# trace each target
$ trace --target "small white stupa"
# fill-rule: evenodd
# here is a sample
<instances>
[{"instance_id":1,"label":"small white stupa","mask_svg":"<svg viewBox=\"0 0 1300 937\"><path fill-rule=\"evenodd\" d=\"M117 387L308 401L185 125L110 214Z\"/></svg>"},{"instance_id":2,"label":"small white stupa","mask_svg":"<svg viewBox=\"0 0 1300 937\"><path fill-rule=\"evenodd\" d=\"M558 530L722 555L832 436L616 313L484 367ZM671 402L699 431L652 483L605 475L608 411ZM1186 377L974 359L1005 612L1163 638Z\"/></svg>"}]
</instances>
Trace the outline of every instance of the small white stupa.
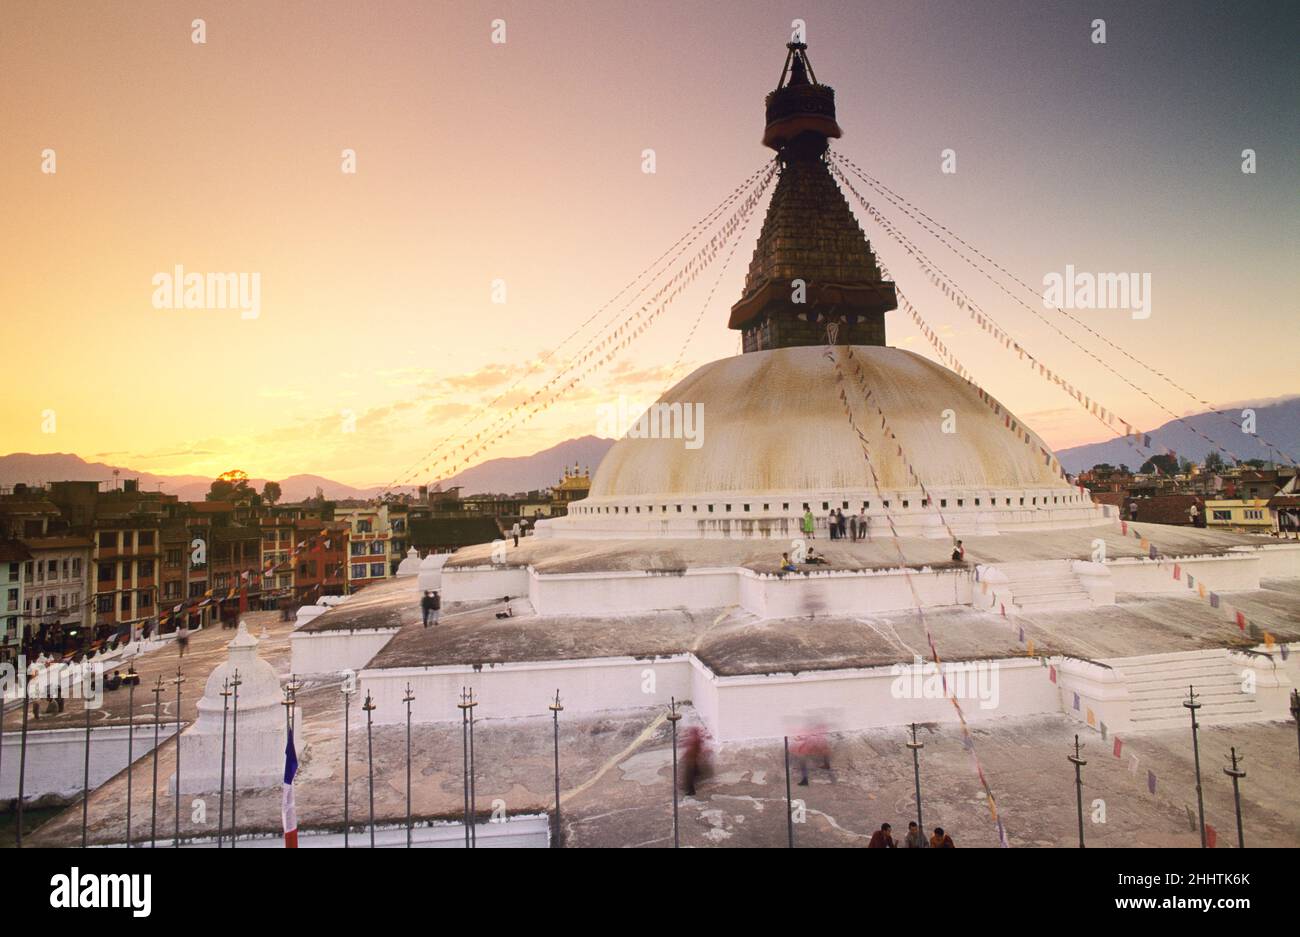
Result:
<instances>
[{"instance_id":1,"label":"small white stupa","mask_svg":"<svg viewBox=\"0 0 1300 937\"><path fill-rule=\"evenodd\" d=\"M405 558L400 562L396 571L396 576L400 578L405 577L415 576L419 573L421 566L421 561L417 550L412 546L408 551Z\"/></svg>"},{"instance_id":2,"label":"small white stupa","mask_svg":"<svg viewBox=\"0 0 1300 937\"><path fill-rule=\"evenodd\" d=\"M445 553L439 554L429 553L420 564L418 576L418 588L421 593L428 591L436 591L441 589L442 571L445 564L452 554Z\"/></svg>"},{"instance_id":3,"label":"small white stupa","mask_svg":"<svg viewBox=\"0 0 1300 937\"><path fill-rule=\"evenodd\" d=\"M181 793L215 792L220 788L223 708L226 708L226 754L225 785L230 789L234 764L235 718L234 695L225 700L221 694L226 680L232 680L238 671L238 786L240 790L280 785L283 779L286 741L286 711L280 680L272 666L258 655L259 641L248 632L246 623L241 620L236 637L228 643L228 658L208 676L203 697L198 703L198 719L180 736ZM294 706L295 747L299 761L304 760L307 748L299 706ZM175 790L174 774L168 786Z\"/></svg>"}]
</instances>

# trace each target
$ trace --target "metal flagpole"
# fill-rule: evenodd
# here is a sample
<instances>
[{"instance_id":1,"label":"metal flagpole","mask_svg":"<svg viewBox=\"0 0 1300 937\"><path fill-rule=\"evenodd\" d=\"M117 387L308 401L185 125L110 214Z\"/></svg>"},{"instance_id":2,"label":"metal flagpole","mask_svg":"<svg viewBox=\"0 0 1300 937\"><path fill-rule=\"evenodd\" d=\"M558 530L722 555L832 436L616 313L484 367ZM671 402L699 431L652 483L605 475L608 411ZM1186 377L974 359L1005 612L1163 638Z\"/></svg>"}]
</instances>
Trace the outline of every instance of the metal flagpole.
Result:
<instances>
[{"instance_id":1,"label":"metal flagpole","mask_svg":"<svg viewBox=\"0 0 1300 937\"><path fill-rule=\"evenodd\" d=\"M366 712L367 722L368 779L369 789L369 804L370 848L374 849L375 843L374 804L374 779L372 729L372 715L375 705L368 690L362 709Z\"/></svg>"},{"instance_id":2,"label":"metal flagpole","mask_svg":"<svg viewBox=\"0 0 1300 937\"><path fill-rule=\"evenodd\" d=\"M220 694L223 699L223 707L221 757L219 773L219 793L218 848L222 848L224 835L225 778L226 770L227 738L227 725L229 706L229 698L231 694L229 677L223 679L223 688Z\"/></svg>"},{"instance_id":3,"label":"metal flagpole","mask_svg":"<svg viewBox=\"0 0 1300 937\"><path fill-rule=\"evenodd\" d=\"M673 842L674 848L679 848L678 797L678 769L677 746L677 724L682 715L676 711L675 696L670 701L670 712L667 717L672 727L672 760L673 770L672 774L673 792Z\"/></svg>"},{"instance_id":4,"label":"metal flagpole","mask_svg":"<svg viewBox=\"0 0 1300 937\"><path fill-rule=\"evenodd\" d=\"M471 837L471 848L476 848L477 808L476 789L476 770L474 740L475 715L474 710L478 703L474 698L474 689L470 686L468 703L469 717L469 792L471 808L471 825L470 829Z\"/></svg>"},{"instance_id":5,"label":"metal flagpole","mask_svg":"<svg viewBox=\"0 0 1300 937\"><path fill-rule=\"evenodd\" d=\"M341 688L345 703L345 714L344 779L343 803L344 809L344 842L345 848L350 848L349 837L350 818L349 813L349 764L350 722L350 702L355 690L355 686L349 686L349 681L346 677Z\"/></svg>"},{"instance_id":6,"label":"metal flagpole","mask_svg":"<svg viewBox=\"0 0 1300 937\"><path fill-rule=\"evenodd\" d=\"M171 681L176 685L176 717L175 744L176 748L174 806L175 815L174 838L174 848L179 848L179 830L181 787L181 718L182 696L181 685L186 681L178 664L175 678Z\"/></svg>"},{"instance_id":7,"label":"metal flagpole","mask_svg":"<svg viewBox=\"0 0 1300 937\"><path fill-rule=\"evenodd\" d=\"M128 673L123 676L123 682L128 688L128 747L127 770L127 800L126 821L127 849L132 848L132 806L133 758L134 692L136 687L140 682L140 675L135 671L133 661L129 666Z\"/></svg>"},{"instance_id":8,"label":"metal flagpole","mask_svg":"<svg viewBox=\"0 0 1300 937\"><path fill-rule=\"evenodd\" d=\"M411 789L411 704L414 698L409 681L403 701L406 705L406 847L411 849L412 832Z\"/></svg>"},{"instance_id":9,"label":"metal flagpole","mask_svg":"<svg viewBox=\"0 0 1300 937\"><path fill-rule=\"evenodd\" d=\"M18 783L18 795L16 808L17 820L16 847L22 849L23 839L25 769L28 728L28 711L30 700L30 690L28 673L25 669L22 676L23 694L23 700L21 728L20 761Z\"/></svg>"},{"instance_id":10,"label":"metal flagpole","mask_svg":"<svg viewBox=\"0 0 1300 937\"><path fill-rule=\"evenodd\" d=\"M1207 838L1205 822L1201 776L1199 760L1198 724L1196 718L1196 711L1203 705L1198 702L1193 686L1189 686L1189 699L1183 702L1184 707L1188 709L1191 716L1196 784L1201 842L1202 848L1207 848Z\"/></svg>"},{"instance_id":11,"label":"metal flagpole","mask_svg":"<svg viewBox=\"0 0 1300 937\"><path fill-rule=\"evenodd\" d=\"M785 780L787 807L787 828L788 848L794 848L793 810L792 803L790 772L789 743L788 735L783 738Z\"/></svg>"},{"instance_id":12,"label":"metal flagpole","mask_svg":"<svg viewBox=\"0 0 1300 937\"><path fill-rule=\"evenodd\" d=\"M239 676L239 671L236 667L230 685L233 693L232 712L232 760L231 771L232 775L231 788L231 849L237 848L237 806L238 790L237 773L238 731L238 689L242 682Z\"/></svg>"},{"instance_id":13,"label":"metal flagpole","mask_svg":"<svg viewBox=\"0 0 1300 937\"><path fill-rule=\"evenodd\" d=\"M83 805L81 831L81 845L83 849L87 847L88 825L89 779L91 725L91 712L90 701L85 697L83 688L83 706L85 714L84 759L83 782Z\"/></svg>"},{"instance_id":14,"label":"metal flagpole","mask_svg":"<svg viewBox=\"0 0 1300 937\"><path fill-rule=\"evenodd\" d=\"M914 777L917 812L917 823L920 834L924 838L924 826L922 816L922 806L921 789L919 781L919 751L924 747L924 743L919 742L917 738L917 724L911 723L911 741L906 743L907 747L912 750L914 765Z\"/></svg>"},{"instance_id":15,"label":"metal flagpole","mask_svg":"<svg viewBox=\"0 0 1300 937\"><path fill-rule=\"evenodd\" d=\"M558 715L563 709L560 698L559 690L557 689L555 700L549 707L553 715L554 763L555 797L555 848L563 848L562 831L560 786L558 735Z\"/></svg>"},{"instance_id":16,"label":"metal flagpole","mask_svg":"<svg viewBox=\"0 0 1300 937\"><path fill-rule=\"evenodd\" d=\"M1231 767L1222 769L1232 780L1234 796L1239 848L1244 848L1244 834L1243 830L1239 781L1246 776L1246 771L1239 769L1239 761L1234 746L1231 750Z\"/></svg>"},{"instance_id":17,"label":"metal flagpole","mask_svg":"<svg viewBox=\"0 0 1300 937\"><path fill-rule=\"evenodd\" d=\"M156 679L156 685L150 692L154 694L155 720L154 729L153 764L151 815L151 825L150 848L156 848L157 810L158 782L158 756L161 714L161 697L163 690L161 674Z\"/></svg>"},{"instance_id":18,"label":"metal flagpole","mask_svg":"<svg viewBox=\"0 0 1300 937\"><path fill-rule=\"evenodd\" d=\"M1075 766L1076 780L1076 790L1079 844L1080 849L1085 848L1082 797L1081 767L1087 764L1086 760L1081 758L1079 737L1076 733L1073 753L1067 756L1068 760Z\"/></svg>"},{"instance_id":19,"label":"metal flagpole","mask_svg":"<svg viewBox=\"0 0 1300 937\"><path fill-rule=\"evenodd\" d=\"M462 713L462 739L463 773L464 821L465 849L470 848L470 812L469 779L468 730L468 708L466 688L462 686L461 702L457 704Z\"/></svg>"}]
</instances>

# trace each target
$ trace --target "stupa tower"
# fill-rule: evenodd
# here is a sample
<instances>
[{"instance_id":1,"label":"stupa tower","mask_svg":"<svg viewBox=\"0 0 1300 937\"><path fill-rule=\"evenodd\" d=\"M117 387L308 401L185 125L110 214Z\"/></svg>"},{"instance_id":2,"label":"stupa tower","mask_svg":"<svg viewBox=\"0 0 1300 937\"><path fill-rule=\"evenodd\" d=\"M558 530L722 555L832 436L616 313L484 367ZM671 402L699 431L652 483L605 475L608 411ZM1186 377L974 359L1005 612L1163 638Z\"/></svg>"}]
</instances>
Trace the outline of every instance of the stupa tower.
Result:
<instances>
[{"instance_id":1,"label":"stupa tower","mask_svg":"<svg viewBox=\"0 0 1300 937\"><path fill-rule=\"evenodd\" d=\"M743 332L743 351L827 344L827 322L837 322L835 340L837 344L885 345L884 313L897 307L894 284L883 279L874 252L824 161L829 139L843 135L836 121L834 89L817 81L803 42L791 42L777 88L766 97L766 127L762 143L776 151L782 168L749 269L742 297L731 309L729 327Z\"/></svg>"}]
</instances>

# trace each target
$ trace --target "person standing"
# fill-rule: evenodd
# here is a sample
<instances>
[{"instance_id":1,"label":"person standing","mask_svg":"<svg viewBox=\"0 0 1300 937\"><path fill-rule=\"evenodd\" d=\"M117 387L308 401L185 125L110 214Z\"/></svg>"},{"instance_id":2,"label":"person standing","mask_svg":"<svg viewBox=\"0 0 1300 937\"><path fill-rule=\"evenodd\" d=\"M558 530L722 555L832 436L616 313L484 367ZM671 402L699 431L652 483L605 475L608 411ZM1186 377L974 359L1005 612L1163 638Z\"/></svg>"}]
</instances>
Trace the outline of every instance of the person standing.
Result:
<instances>
[{"instance_id":1,"label":"person standing","mask_svg":"<svg viewBox=\"0 0 1300 937\"><path fill-rule=\"evenodd\" d=\"M836 510L838 533L838 539L842 540L846 539L847 527L847 520L842 510L838 509Z\"/></svg>"},{"instance_id":2,"label":"person standing","mask_svg":"<svg viewBox=\"0 0 1300 937\"><path fill-rule=\"evenodd\" d=\"M805 511L802 522L802 530L805 536L810 539L815 539L815 524L813 515L810 508L805 505Z\"/></svg>"},{"instance_id":3,"label":"person standing","mask_svg":"<svg viewBox=\"0 0 1300 937\"><path fill-rule=\"evenodd\" d=\"M858 524L858 520L857 515L850 514L848 521L850 540L853 542L857 542L859 537Z\"/></svg>"},{"instance_id":4,"label":"person standing","mask_svg":"<svg viewBox=\"0 0 1300 937\"><path fill-rule=\"evenodd\" d=\"M519 543L520 531L521 533L520 523L516 520L511 529L511 534L513 538L514 547L518 547Z\"/></svg>"},{"instance_id":5,"label":"person standing","mask_svg":"<svg viewBox=\"0 0 1300 937\"><path fill-rule=\"evenodd\" d=\"M835 510L831 509L828 515L828 534L831 540L838 539L839 528L836 516Z\"/></svg>"},{"instance_id":6,"label":"person standing","mask_svg":"<svg viewBox=\"0 0 1300 937\"><path fill-rule=\"evenodd\" d=\"M423 627L427 628L434 609L434 593L427 590L421 600L422 618Z\"/></svg>"},{"instance_id":7,"label":"person standing","mask_svg":"<svg viewBox=\"0 0 1300 937\"><path fill-rule=\"evenodd\" d=\"M865 508L864 506L858 513L858 527L860 539L864 541L868 539L868 520Z\"/></svg>"}]
</instances>

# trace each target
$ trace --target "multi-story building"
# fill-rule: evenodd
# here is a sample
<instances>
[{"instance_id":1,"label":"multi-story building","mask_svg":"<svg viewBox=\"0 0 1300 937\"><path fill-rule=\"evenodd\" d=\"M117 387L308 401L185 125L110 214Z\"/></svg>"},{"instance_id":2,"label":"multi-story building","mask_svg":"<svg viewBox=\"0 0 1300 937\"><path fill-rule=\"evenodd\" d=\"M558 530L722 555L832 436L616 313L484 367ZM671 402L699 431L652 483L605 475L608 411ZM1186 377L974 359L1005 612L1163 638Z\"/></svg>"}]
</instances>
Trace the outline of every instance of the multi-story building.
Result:
<instances>
[{"instance_id":1,"label":"multi-story building","mask_svg":"<svg viewBox=\"0 0 1300 937\"><path fill-rule=\"evenodd\" d=\"M20 653L23 630L24 576L24 566L31 558L31 554L20 541L9 539L0 539L0 660L13 661Z\"/></svg>"},{"instance_id":2,"label":"multi-story building","mask_svg":"<svg viewBox=\"0 0 1300 937\"><path fill-rule=\"evenodd\" d=\"M1206 499L1204 503L1207 527L1252 532L1266 532L1274 530L1274 522L1268 506L1269 498L1251 498L1247 499Z\"/></svg>"},{"instance_id":3,"label":"multi-story building","mask_svg":"<svg viewBox=\"0 0 1300 937\"><path fill-rule=\"evenodd\" d=\"M272 516L259 518L260 538L260 565L263 575L262 603L264 607L271 607L281 599L291 599L294 594L294 553L299 539L295 535L295 522L291 515L277 514Z\"/></svg>"},{"instance_id":4,"label":"multi-story building","mask_svg":"<svg viewBox=\"0 0 1300 937\"><path fill-rule=\"evenodd\" d=\"M158 616L158 571L161 517L145 516L105 516L96 519L92 533L93 550L95 609L92 639L102 639L114 633L129 630L134 635Z\"/></svg>"},{"instance_id":5,"label":"multi-story building","mask_svg":"<svg viewBox=\"0 0 1300 937\"><path fill-rule=\"evenodd\" d=\"M260 607L262 589L261 560L261 530L250 525L212 526L207 556L209 568L209 587L219 619L231 623L242 611Z\"/></svg>"},{"instance_id":6,"label":"multi-story building","mask_svg":"<svg viewBox=\"0 0 1300 937\"><path fill-rule=\"evenodd\" d=\"M335 520L348 524L347 592L353 592L364 586L390 578L394 567L390 564L392 533L389 523L389 504L338 507L335 511Z\"/></svg>"},{"instance_id":7,"label":"multi-story building","mask_svg":"<svg viewBox=\"0 0 1300 937\"><path fill-rule=\"evenodd\" d=\"M90 574L93 545L90 537L66 534L27 538L22 542L32 556L24 565L24 625L23 644L35 650L58 655L77 647L93 620Z\"/></svg>"},{"instance_id":8,"label":"multi-story building","mask_svg":"<svg viewBox=\"0 0 1300 937\"><path fill-rule=\"evenodd\" d=\"M345 593L347 581L348 549L348 524L341 522L330 522L313 519L297 520L295 528L298 541L307 545L294 559L294 581L295 601L300 604L314 603L321 595L340 595Z\"/></svg>"}]
</instances>

